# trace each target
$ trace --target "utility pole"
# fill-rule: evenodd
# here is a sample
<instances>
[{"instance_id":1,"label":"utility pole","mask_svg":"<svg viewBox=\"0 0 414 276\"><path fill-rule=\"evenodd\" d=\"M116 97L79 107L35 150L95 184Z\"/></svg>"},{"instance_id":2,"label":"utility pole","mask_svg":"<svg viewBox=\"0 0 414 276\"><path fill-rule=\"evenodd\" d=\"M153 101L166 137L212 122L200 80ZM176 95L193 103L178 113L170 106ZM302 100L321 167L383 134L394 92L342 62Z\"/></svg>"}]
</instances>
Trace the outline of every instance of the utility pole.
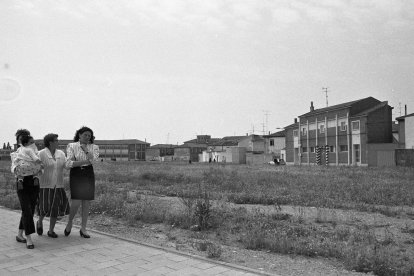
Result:
<instances>
[{"instance_id":1,"label":"utility pole","mask_svg":"<svg viewBox=\"0 0 414 276\"><path fill-rule=\"evenodd\" d=\"M402 113L401 102L399 102L399 116L402 116Z\"/></svg>"},{"instance_id":2,"label":"utility pole","mask_svg":"<svg viewBox=\"0 0 414 276\"><path fill-rule=\"evenodd\" d=\"M328 107L328 87L323 87L322 89L326 96L326 107Z\"/></svg>"}]
</instances>

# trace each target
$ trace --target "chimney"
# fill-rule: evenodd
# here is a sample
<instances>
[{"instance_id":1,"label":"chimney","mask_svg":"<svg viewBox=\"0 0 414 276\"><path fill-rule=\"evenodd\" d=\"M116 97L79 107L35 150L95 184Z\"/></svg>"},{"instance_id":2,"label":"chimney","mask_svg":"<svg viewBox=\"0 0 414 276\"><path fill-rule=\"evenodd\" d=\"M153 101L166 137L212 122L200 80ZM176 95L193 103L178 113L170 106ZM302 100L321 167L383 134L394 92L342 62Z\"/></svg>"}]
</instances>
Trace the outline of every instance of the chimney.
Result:
<instances>
[{"instance_id":1,"label":"chimney","mask_svg":"<svg viewBox=\"0 0 414 276\"><path fill-rule=\"evenodd\" d=\"M313 101L311 101L310 111L312 111L310 112L314 111Z\"/></svg>"},{"instance_id":2,"label":"chimney","mask_svg":"<svg viewBox=\"0 0 414 276\"><path fill-rule=\"evenodd\" d=\"M407 105L405 105L405 117L407 114Z\"/></svg>"},{"instance_id":3,"label":"chimney","mask_svg":"<svg viewBox=\"0 0 414 276\"><path fill-rule=\"evenodd\" d=\"M294 121L295 125L297 122L297 118L295 118Z\"/></svg>"}]
</instances>

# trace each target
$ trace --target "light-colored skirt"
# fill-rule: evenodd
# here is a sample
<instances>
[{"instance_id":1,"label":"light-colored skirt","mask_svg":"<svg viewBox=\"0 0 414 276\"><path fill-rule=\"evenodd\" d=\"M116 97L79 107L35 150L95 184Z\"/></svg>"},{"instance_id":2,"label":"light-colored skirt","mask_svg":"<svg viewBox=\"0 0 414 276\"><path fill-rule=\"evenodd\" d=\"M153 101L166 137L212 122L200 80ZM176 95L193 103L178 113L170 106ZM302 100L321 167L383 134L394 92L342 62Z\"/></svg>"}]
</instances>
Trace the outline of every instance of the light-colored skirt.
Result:
<instances>
[{"instance_id":1,"label":"light-colored skirt","mask_svg":"<svg viewBox=\"0 0 414 276\"><path fill-rule=\"evenodd\" d=\"M70 208L69 202L65 192L64 188L41 188L39 193L38 214L39 216L48 217L61 217L69 214Z\"/></svg>"}]
</instances>

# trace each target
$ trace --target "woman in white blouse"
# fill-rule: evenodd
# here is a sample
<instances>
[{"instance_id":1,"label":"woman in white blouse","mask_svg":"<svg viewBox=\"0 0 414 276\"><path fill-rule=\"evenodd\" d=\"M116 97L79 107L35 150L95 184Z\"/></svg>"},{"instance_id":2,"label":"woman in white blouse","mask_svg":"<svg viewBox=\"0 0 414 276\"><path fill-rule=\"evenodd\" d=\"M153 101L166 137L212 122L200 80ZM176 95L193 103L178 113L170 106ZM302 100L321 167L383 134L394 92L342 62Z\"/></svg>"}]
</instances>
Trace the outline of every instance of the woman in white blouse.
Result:
<instances>
[{"instance_id":1,"label":"woman in white blouse","mask_svg":"<svg viewBox=\"0 0 414 276\"><path fill-rule=\"evenodd\" d=\"M43 235L43 221L44 217L50 217L49 230L47 233L48 237L56 238L59 236L53 231L58 217L68 215L70 209L68 199L64 190L63 173L66 163L66 157L64 152L57 149L58 145L58 134L47 134L43 140L45 148L39 151L39 157L44 165L44 169L43 173L40 177L40 189L38 207L38 211L39 219L36 224L36 230L38 235Z\"/></svg>"},{"instance_id":2,"label":"woman in white blouse","mask_svg":"<svg viewBox=\"0 0 414 276\"><path fill-rule=\"evenodd\" d=\"M69 143L67 147L67 156L66 167L70 169L70 180L71 204L71 208L68 223L64 231L65 236L69 235L72 227L73 219L77 212L80 205L82 205L82 219L80 233L81 237L86 238L90 238L87 232L86 228L89 211L90 201L94 199L95 183L95 177L92 163L98 160L99 156L99 150L98 146L93 144L94 140L93 131L89 128L84 126L75 132L74 143Z\"/></svg>"}]
</instances>

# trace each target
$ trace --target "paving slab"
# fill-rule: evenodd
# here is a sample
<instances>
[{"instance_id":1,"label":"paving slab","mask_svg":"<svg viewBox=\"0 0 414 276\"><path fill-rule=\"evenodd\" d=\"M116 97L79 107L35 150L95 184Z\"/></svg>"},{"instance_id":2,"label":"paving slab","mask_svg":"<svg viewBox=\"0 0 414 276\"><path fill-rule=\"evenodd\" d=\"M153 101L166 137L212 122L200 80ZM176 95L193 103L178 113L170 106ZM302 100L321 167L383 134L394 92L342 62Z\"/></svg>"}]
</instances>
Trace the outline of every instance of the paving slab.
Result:
<instances>
[{"instance_id":1,"label":"paving slab","mask_svg":"<svg viewBox=\"0 0 414 276\"><path fill-rule=\"evenodd\" d=\"M140 275L211 275L215 276L234 275L272 275L260 271L184 253L136 241L121 238L94 230L88 230L92 238L86 239L79 236L79 228L74 226L71 233L67 238L63 234L65 225L61 223L56 223L55 232L60 236L54 240L46 235L39 236L33 233L32 238L35 248L31 250L26 248L25 244L16 242L15 238L21 213L0 206L0 216L1 220L0 227L0 275L7 275ZM44 220L44 229L48 229L48 221Z\"/></svg>"}]
</instances>

